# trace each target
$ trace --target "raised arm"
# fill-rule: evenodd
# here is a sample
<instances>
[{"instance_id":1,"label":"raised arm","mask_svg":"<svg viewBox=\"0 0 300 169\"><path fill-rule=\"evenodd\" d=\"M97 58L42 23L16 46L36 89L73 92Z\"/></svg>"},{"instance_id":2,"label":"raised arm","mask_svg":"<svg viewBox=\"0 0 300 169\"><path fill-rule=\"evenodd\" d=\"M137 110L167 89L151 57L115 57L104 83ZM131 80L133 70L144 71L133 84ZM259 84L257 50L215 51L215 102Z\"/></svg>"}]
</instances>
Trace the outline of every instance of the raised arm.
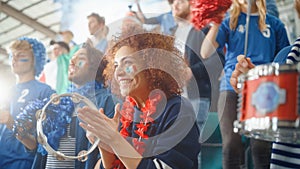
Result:
<instances>
[{"instance_id":1,"label":"raised arm","mask_svg":"<svg viewBox=\"0 0 300 169\"><path fill-rule=\"evenodd\" d=\"M138 19L144 24L160 24L157 18L158 17L154 17L146 18L144 14L141 9L139 2L139 0L135 0L135 2L137 6L138 11L137 14Z\"/></svg>"},{"instance_id":2,"label":"raised arm","mask_svg":"<svg viewBox=\"0 0 300 169\"><path fill-rule=\"evenodd\" d=\"M218 47L219 45L216 40L217 34L218 34L218 30L220 25L218 24L213 24L210 29L205 38L200 49L200 53L202 57L203 58L205 59L210 57Z\"/></svg>"},{"instance_id":3,"label":"raised arm","mask_svg":"<svg viewBox=\"0 0 300 169\"><path fill-rule=\"evenodd\" d=\"M143 24L144 22L145 24L145 19L146 19L141 9L139 2L139 0L135 0L135 2L137 6L138 12L137 11L137 16Z\"/></svg>"}]
</instances>

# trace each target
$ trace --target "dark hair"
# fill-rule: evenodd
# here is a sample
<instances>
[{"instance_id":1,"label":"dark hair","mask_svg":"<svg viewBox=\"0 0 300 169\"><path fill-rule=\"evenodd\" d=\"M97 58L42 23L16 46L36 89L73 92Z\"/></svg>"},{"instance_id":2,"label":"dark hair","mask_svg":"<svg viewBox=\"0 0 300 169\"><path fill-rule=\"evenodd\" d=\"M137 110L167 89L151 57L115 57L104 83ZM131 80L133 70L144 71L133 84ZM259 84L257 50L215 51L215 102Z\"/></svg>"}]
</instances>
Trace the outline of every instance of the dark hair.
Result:
<instances>
[{"instance_id":1,"label":"dark hair","mask_svg":"<svg viewBox=\"0 0 300 169\"><path fill-rule=\"evenodd\" d=\"M69 52L70 52L70 48L68 44L62 41L59 41L57 42L53 40L51 40L50 43L50 45L58 44L60 46L64 48Z\"/></svg>"},{"instance_id":2,"label":"dark hair","mask_svg":"<svg viewBox=\"0 0 300 169\"><path fill-rule=\"evenodd\" d=\"M97 18L95 19L99 22L97 23L103 23L101 24L105 25L105 18L96 13L91 13L91 14L86 17L88 18L92 17Z\"/></svg>"}]
</instances>

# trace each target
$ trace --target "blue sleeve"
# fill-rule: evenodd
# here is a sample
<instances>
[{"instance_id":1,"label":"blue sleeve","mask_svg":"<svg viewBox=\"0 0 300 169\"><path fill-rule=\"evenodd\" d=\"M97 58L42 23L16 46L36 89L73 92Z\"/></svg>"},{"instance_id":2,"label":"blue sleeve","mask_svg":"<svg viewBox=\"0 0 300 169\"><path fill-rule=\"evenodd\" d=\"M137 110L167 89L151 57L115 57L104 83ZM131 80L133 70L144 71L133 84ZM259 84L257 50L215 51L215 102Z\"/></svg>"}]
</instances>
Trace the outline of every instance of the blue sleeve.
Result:
<instances>
[{"instance_id":1,"label":"blue sleeve","mask_svg":"<svg viewBox=\"0 0 300 169\"><path fill-rule=\"evenodd\" d=\"M45 169L46 165L47 155L44 156L40 153L36 153L31 169Z\"/></svg>"},{"instance_id":2,"label":"blue sleeve","mask_svg":"<svg viewBox=\"0 0 300 169\"><path fill-rule=\"evenodd\" d=\"M107 49L108 43L106 39L101 39L99 43L94 47L99 50L103 53L105 53L106 49Z\"/></svg>"},{"instance_id":3,"label":"blue sleeve","mask_svg":"<svg viewBox=\"0 0 300 169\"><path fill-rule=\"evenodd\" d=\"M41 92L41 98L39 99L50 98L51 95L55 93L57 93L52 89L51 88L51 87L47 85L46 84L44 88Z\"/></svg>"},{"instance_id":4,"label":"blue sleeve","mask_svg":"<svg viewBox=\"0 0 300 169\"><path fill-rule=\"evenodd\" d=\"M145 18L144 23L147 24L161 24L163 14L155 17Z\"/></svg>"},{"instance_id":5,"label":"blue sleeve","mask_svg":"<svg viewBox=\"0 0 300 169\"><path fill-rule=\"evenodd\" d=\"M282 49L285 47L290 45L289 40L287 34L287 32L283 23L278 19L277 18L277 22L273 25L276 26L276 49L275 54L276 54Z\"/></svg>"},{"instance_id":6,"label":"blue sleeve","mask_svg":"<svg viewBox=\"0 0 300 169\"><path fill-rule=\"evenodd\" d=\"M286 62L286 61L288 54L290 51L292 47L293 46L288 46L284 48L279 52L278 53L275 58L273 62L275 62L281 64L285 64Z\"/></svg>"}]
</instances>

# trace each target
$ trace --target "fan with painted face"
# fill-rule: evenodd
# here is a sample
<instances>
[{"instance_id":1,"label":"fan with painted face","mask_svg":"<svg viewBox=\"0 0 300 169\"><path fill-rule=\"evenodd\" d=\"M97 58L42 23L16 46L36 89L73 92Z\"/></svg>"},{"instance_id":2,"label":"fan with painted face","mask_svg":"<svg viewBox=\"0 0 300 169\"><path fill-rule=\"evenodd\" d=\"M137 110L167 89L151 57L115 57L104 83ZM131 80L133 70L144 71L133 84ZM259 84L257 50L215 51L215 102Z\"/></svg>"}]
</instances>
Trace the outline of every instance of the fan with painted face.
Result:
<instances>
[{"instance_id":1,"label":"fan with painted face","mask_svg":"<svg viewBox=\"0 0 300 169\"><path fill-rule=\"evenodd\" d=\"M34 127L35 125L35 115L30 115L25 118L22 115L27 105L38 100L40 101L49 98L54 92L49 86L36 80L35 77L38 77L42 70L45 62L46 52L44 45L36 39L27 37L21 37L11 43L10 48L11 51L10 56L12 61L11 66L12 72L17 76L17 83L10 89L5 89L10 92L9 105L9 109L5 111L1 110L0 123L0 145L1 149L0 156L1 159L0 166L4 168L31 168L35 155L35 150L37 147L37 141L35 137ZM26 150L32 150L29 152Z\"/></svg>"},{"instance_id":2,"label":"fan with painted face","mask_svg":"<svg viewBox=\"0 0 300 169\"><path fill-rule=\"evenodd\" d=\"M108 61L108 65L104 72L105 76L112 88L112 92L123 99L122 110L118 104L115 109L115 116L111 119L103 115L104 111L100 108L99 112L86 107L80 110L78 116L86 123L80 123L81 126L100 138L101 142L98 146L102 156L102 165L106 168L122 167L131 168L154 168L160 165L173 168L198 168L197 158L200 148L198 140L199 136L199 132L195 120L195 114L192 105L188 100L181 96L182 88L186 81L186 72L188 68L179 51L174 45L174 38L169 36L141 31L129 34L123 33L112 46L108 51L106 57Z\"/></svg>"}]
</instances>

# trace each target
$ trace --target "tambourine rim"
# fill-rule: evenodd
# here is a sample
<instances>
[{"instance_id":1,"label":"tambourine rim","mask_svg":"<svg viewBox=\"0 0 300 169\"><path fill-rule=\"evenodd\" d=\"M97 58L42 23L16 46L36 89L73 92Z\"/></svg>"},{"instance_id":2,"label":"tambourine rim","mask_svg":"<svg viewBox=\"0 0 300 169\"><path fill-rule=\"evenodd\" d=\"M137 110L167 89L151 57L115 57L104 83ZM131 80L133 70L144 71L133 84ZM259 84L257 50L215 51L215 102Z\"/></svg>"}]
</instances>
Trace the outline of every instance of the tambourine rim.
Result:
<instances>
[{"instance_id":1,"label":"tambourine rim","mask_svg":"<svg viewBox=\"0 0 300 169\"><path fill-rule=\"evenodd\" d=\"M48 140L46 136L43 131L43 129L42 122L46 119L42 119L46 111L45 111L48 106L50 105L53 100L62 97L67 96L74 97L72 96L78 97L82 100L79 101L82 101L90 107L97 110L97 107L87 98L77 93L65 93L63 94L56 94L52 97L50 99L44 106L42 109L42 110L37 119L37 127L36 125L37 131L37 136L38 138L42 138L44 143L41 143L39 139L38 140L39 143L43 145L47 152L55 156L56 157L61 157L65 160L66 159L79 159L87 157L98 145L100 141L99 137L98 139L97 137L95 141L92 145L87 151L86 154L84 154L77 156L68 156L63 153L59 151L54 150L48 143Z\"/></svg>"}]
</instances>

